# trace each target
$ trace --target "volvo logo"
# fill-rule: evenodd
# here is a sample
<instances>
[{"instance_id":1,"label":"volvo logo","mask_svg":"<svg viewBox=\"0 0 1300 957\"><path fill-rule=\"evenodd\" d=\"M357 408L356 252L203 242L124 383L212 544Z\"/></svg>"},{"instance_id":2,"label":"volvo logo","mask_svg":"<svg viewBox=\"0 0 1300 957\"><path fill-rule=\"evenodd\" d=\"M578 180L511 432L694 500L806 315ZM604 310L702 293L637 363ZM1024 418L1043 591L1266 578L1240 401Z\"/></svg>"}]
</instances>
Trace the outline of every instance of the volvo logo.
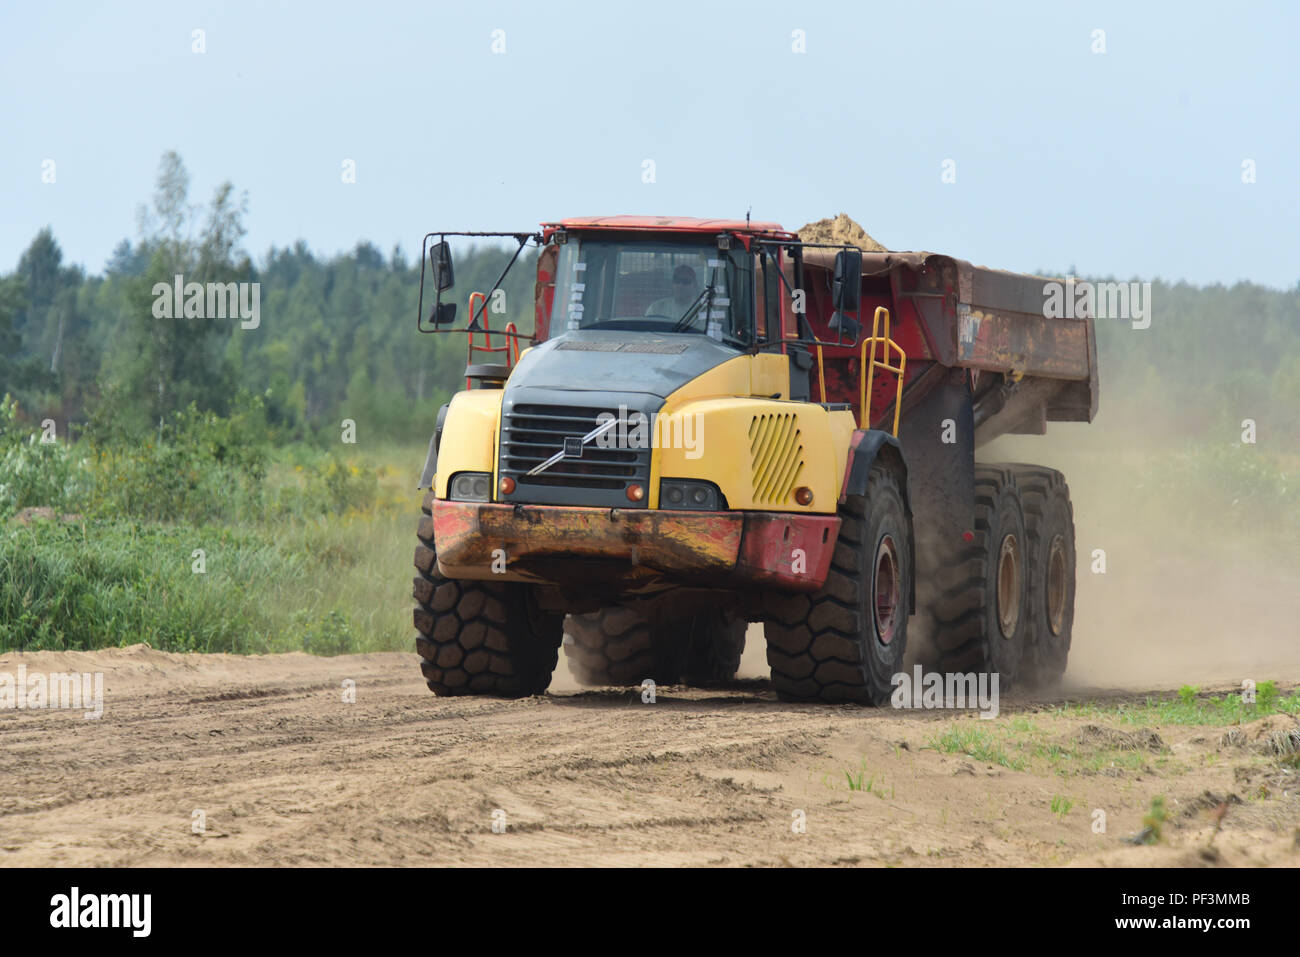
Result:
<instances>
[{"instance_id":1,"label":"volvo logo","mask_svg":"<svg viewBox=\"0 0 1300 957\"><path fill-rule=\"evenodd\" d=\"M594 441L600 436L616 428L622 420L615 417L582 436L565 437L561 450L527 472L528 477L538 475L564 459L569 458L580 458L586 445Z\"/></svg>"}]
</instances>

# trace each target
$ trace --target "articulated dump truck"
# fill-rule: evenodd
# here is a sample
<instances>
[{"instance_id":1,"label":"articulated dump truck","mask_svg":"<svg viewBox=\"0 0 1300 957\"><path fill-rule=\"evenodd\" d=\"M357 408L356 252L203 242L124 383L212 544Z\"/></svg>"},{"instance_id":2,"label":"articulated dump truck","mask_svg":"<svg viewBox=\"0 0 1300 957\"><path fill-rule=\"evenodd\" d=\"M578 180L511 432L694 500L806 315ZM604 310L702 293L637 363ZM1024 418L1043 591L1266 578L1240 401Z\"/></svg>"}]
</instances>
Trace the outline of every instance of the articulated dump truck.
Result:
<instances>
[{"instance_id":1,"label":"articulated dump truck","mask_svg":"<svg viewBox=\"0 0 1300 957\"><path fill-rule=\"evenodd\" d=\"M707 684L735 676L749 623L761 622L774 690L786 701L886 703L913 635L913 660L945 673L998 673L1001 688L1050 684L1065 671L1071 641L1076 563L1072 505L1062 474L1036 465L976 463L975 448L1004 433L1044 434L1048 421L1091 421L1097 408L1096 351L1092 318L1045 318L1045 281L925 252L880 252L807 241L771 222L618 216L559 220L531 233L428 233L423 249L418 328L468 335L467 387L439 410L420 487L426 488L415 556L416 643L429 688L437 695L531 696L547 689L562 645L576 680L590 685ZM450 238L496 236L519 244L502 278L520 261L536 264L533 331L492 324L501 286L473 292L458 325Z\"/></svg>"}]
</instances>

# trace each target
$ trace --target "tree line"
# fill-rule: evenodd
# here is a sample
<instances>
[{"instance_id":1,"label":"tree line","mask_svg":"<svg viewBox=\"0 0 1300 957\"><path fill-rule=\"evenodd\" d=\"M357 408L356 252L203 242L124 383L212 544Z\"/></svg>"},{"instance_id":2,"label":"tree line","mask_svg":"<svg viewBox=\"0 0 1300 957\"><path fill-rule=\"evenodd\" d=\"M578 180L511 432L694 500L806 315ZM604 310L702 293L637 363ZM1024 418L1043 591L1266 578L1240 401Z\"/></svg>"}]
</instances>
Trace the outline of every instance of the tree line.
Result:
<instances>
[{"instance_id":1,"label":"tree line","mask_svg":"<svg viewBox=\"0 0 1300 957\"><path fill-rule=\"evenodd\" d=\"M11 274L0 276L0 394L15 395L25 420L76 427L94 416L112 418L124 432L143 434L187 406L226 415L241 391L259 397L277 437L286 442L336 432L342 417L362 422L370 435L426 442L435 412L462 380L466 348L463 336L419 335L415 329L419 271L398 245L386 256L366 241L344 254L321 258L301 240L290 247L269 249L256 263L242 246L248 200L224 182L206 205L190 203L188 174L179 156L170 152L162 158L154 196L140 211L139 236L119 242L100 276L65 263L58 241L47 227L36 235ZM261 320L254 327L236 317L159 317L160 290L173 288L177 276L201 286L256 283ZM513 252L494 246L461 245L455 249L458 301L474 289L488 290ZM532 327L534 266L525 254L503 282L505 314L490 316L495 329L512 320L525 332Z\"/></svg>"},{"instance_id":2,"label":"tree line","mask_svg":"<svg viewBox=\"0 0 1300 957\"><path fill-rule=\"evenodd\" d=\"M253 259L243 246L248 199L224 182L207 203L191 204L188 174L178 154L166 153L160 164L154 194L140 210L137 237L120 241L100 275L66 263L50 229L40 230L10 273L0 277L0 395L13 394L25 422L53 419L65 434L92 419L111 420L125 435L144 434L188 406L227 415L240 393L259 397L270 425L281 442L335 436L343 417L362 423L371 436L424 442L438 407L462 382L466 346L463 336L421 336L414 330L419 268L398 246L385 255L368 241L341 255L319 257L302 240ZM1191 438L1246 416L1273 424L1277 433L1300 443L1300 287L1278 290L1248 282L1202 286L1154 281L1152 325L1139 331L1118 320L1097 320L1102 410L1109 415L1146 416L1148 422ZM178 274L188 283L258 283L261 320L253 329L233 318L157 318L159 285L171 288ZM513 251L489 244L454 248L461 320L469 290L488 290ZM513 320L524 332L532 328L534 263L525 253L504 282L506 314L491 317L498 328Z\"/></svg>"}]
</instances>

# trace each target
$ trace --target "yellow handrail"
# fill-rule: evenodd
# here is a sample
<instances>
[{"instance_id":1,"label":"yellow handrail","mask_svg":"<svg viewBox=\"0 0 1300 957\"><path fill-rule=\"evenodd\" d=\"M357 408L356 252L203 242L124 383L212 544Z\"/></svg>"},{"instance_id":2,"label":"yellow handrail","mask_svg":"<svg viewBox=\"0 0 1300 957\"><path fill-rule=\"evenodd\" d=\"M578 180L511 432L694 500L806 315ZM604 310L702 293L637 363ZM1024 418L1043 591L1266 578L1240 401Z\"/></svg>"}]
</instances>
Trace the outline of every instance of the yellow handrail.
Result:
<instances>
[{"instance_id":1,"label":"yellow handrail","mask_svg":"<svg viewBox=\"0 0 1300 957\"><path fill-rule=\"evenodd\" d=\"M872 392L874 372L877 367L897 375L897 384L893 428L894 437L898 435L906 357L904 350L890 337L890 315L887 307L879 306L874 312L872 336L863 340L861 344L861 365L866 371L866 378L862 377L860 368L860 428L867 429L871 427L868 397ZM884 354L882 359L876 359L876 346L878 342L883 344ZM889 364L890 350L898 354L898 366ZM879 336L882 314L884 322L884 336ZM867 353L868 343L871 347L870 358Z\"/></svg>"},{"instance_id":2,"label":"yellow handrail","mask_svg":"<svg viewBox=\"0 0 1300 957\"><path fill-rule=\"evenodd\" d=\"M823 404L827 402L824 374L823 349L822 344L818 343L816 349L818 368L818 373L820 392L820 400Z\"/></svg>"}]
</instances>

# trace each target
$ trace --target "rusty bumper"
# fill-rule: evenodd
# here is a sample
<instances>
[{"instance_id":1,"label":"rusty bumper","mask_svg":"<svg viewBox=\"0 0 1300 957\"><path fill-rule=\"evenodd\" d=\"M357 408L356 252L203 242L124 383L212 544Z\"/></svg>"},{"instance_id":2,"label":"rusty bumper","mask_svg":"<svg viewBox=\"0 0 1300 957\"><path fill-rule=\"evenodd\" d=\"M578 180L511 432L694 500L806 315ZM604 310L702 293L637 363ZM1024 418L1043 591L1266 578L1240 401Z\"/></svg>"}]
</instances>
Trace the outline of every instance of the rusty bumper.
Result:
<instances>
[{"instance_id":1,"label":"rusty bumper","mask_svg":"<svg viewBox=\"0 0 1300 957\"><path fill-rule=\"evenodd\" d=\"M658 579L690 585L744 586L759 585L806 591L816 590L824 583L841 521L835 516L754 512L711 512L466 503L437 500L432 505L439 568L448 577L493 580L520 580L574 586L597 582L630 585Z\"/></svg>"}]
</instances>

